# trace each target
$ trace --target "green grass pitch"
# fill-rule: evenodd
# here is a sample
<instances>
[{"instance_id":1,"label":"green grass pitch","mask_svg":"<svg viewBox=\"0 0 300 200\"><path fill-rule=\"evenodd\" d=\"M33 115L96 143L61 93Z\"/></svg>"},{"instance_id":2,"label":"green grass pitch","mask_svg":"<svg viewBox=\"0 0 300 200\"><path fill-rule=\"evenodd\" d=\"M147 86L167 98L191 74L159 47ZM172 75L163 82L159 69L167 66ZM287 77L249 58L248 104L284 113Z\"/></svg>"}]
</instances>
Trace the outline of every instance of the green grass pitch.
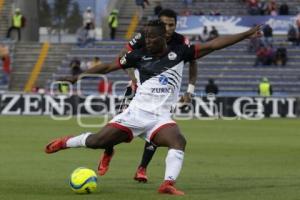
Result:
<instances>
[{"instance_id":1,"label":"green grass pitch","mask_svg":"<svg viewBox=\"0 0 300 200\"><path fill-rule=\"evenodd\" d=\"M300 119L268 119L267 120L255 121L238 120L232 121L218 120L208 121L200 120L182 121L178 122L188 141L183 169L176 185L186 193L186 195L175 199L216 200L279 200L300 199ZM119 145L109 171L104 177L99 177L97 191L89 195L77 195L72 192L68 184L69 175L76 167L83 166L96 170L99 157L103 150L73 149L59 152L49 156L42 151L47 142L56 137L69 134L76 134L85 130L94 131L99 129L80 128L74 119L67 121L55 121L47 117L29 117L1 116L0 124L0 200L16 200L20 199L41 200L50 199L75 200L80 199L115 200L124 199L133 200L174 199L172 196L157 194L157 189L161 182L164 174L164 161L166 153L166 148L159 149L148 169L149 183L145 184L136 183L133 179L133 175L140 160L144 141L137 138L130 144L123 144Z\"/></svg>"}]
</instances>

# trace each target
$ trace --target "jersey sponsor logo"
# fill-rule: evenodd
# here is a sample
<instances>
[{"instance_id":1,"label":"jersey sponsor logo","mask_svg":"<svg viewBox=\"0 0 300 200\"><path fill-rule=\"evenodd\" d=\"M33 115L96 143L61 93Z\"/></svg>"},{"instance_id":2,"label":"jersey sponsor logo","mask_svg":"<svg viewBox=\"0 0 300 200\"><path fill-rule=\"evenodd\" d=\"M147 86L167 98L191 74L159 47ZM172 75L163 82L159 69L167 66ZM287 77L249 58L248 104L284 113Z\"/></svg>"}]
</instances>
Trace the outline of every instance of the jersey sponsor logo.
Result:
<instances>
[{"instance_id":1,"label":"jersey sponsor logo","mask_svg":"<svg viewBox=\"0 0 300 200\"><path fill-rule=\"evenodd\" d=\"M175 60L177 58L177 54L174 52L170 52L168 55L168 59L171 60Z\"/></svg>"},{"instance_id":2,"label":"jersey sponsor logo","mask_svg":"<svg viewBox=\"0 0 300 200\"><path fill-rule=\"evenodd\" d=\"M126 121L123 119L118 119L114 122L117 123L122 124Z\"/></svg>"},{"instance_id":3,"label":"jersey sponsor logo","mask_svg":"<svg viewBox=\"0 0 300 200\"><path fill-rule=\"evenodd\" d=\"M151 92L154 93L158 94L165 93L174 93L174 89L172 88L151 88Z\"/></svg>"},{"instance_id":4,"label":"jersey sponsor logo","mask_svg":"<svg viewBox=\"0 0 300 200\"><path fill-rule=\"evenodd\" d=\"M150 57L143 56L142 59L146 61L147 60L152 60L154 58Z\"/></svg>"},{"instance_id":5,"label":"jersey sponsor logo","mask_svg":"<svg viewBox=\"0 0 300 200\"><path fill-rule=\"evenodd\" d=\"M168 79L169 78L163 75L162 74L159 78L159 83L162 85L167 85L169 81Z\"/></svg>"},{"instance_id":6,"label":"jersey sponsor logo","mask_svg":"<svg viewBox=\"0 0 300 200\"><path fill-rule=\"evenodd\" d=\"M125 54L120 60L120 64L125 65L127 63L126 56Z\"/></svg>"}]
</instances>

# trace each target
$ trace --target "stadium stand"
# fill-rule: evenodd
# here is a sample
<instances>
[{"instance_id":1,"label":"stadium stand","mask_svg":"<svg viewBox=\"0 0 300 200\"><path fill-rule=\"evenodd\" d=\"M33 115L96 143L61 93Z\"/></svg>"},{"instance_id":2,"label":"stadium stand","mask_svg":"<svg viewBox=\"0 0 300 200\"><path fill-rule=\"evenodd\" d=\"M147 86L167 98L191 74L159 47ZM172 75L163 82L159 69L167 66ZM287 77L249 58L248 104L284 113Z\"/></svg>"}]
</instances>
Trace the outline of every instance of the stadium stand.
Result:
<instances>
[{"instance_id":1,"label":"stadium stand","mask_svg":"<svg viewBox=\"0 0 300 200\"><path fill-rule=\"evenodd\" d=\"M268 77L273 86L275 95L295 95L300 93L300 70L298 66L300 62L300 49L286 42L286 37L278 36L274 36L274 48L276 48L283 42L287 48L288 54L288 61L286 67L274 66L253 67L255 60L255 54L247 51L247 41L245 41L221 51L216 52L198 61L199 69L196 91L197 95L203 94L205 84L209 78L213 78L220 89L220 95L257 95L257 85L262 76ZM102 62L110 62L115 58L120 50L127 43L124 39L128 27L133 14L137 8L134 1L128 0L120 1L119 10L120 8L119 23L117 34L117 38L122 39L121 41L98 41L94 47L79 48L74 45L72 46L66 44L62 45L52 44L45 65L36 84L41 87L49 87L50 83L58 77L68 75L70 71L68 64L72 58L76 57L89 60L96 56L100 57ZM167 1L162 1L162 7L175 9L179 14L189 9L191 14L201 11L205 14L209 14L210 10L217 10L223 15L247 15L247 7L243 1L237 0L194 0L191 6L184 6L181 0L169 0ZM15 45L14 50L13 74L10 89L19 91L24 89L25 84L38 56L42 44L21 42ZM6 33L6 29L10 20L3 16L8 16L11 6L5 1L4 6L0 14L1 18L0 36L3 37ZM128 76L122 71L118 71L108 75L109 80L114 81L120 80L124 81L128 80ZM97 83L95 79L83 86L90 93L97 92ZM298 4L298 0L292 0L287 2L290 8L290 14L297 14ZM150 1L150 6L146 6L143 19L153 15L154 1ZM182 91L186 90L188 79L188 68L185 68ZM119 89L117 93L122 94L123 90ZM278 4L286 1L280 0ZM33 49L28 53L27 49Z\"/></svg>"},{"instance_id":2,"label":"stadium stand","mask_svg":"<svg viewBox=\"0 0 300 200\"><path fill-rule=\"evenodd\" d=\"M33 68L34 67L41 50L42 44L38 43L28 42L23 42L15 44L15 55L13 73L12 73L10 89L14 91L21 91L23 90ZM56 71L57 67L61 64L61 62L66 55L70 48L70 45L66 44L51 44L49 51L41 72L35 86L45 87L47 80L51 77L53 72Z\"/></svg>"},{"instance_id":3,"label":"stadium stand","mask_svg":"<svg viewBox=\"0 0 300 200\"><path fill-rule=\"evenodd\" d=\"M10 63L11 61L10 67L12 67L13 60L14 56L14 50L15 46L14 42L5 40L0 40L0 44L7 46L8 46L10 54ZM5 91L9 89L9 84L10 83L4 84L1 82L0 83L0 91ZM3 75L2 67L0 64L1 69L0 70L0 82L1 80ZM2 63L1 60L0 63Z\"/></svg>"},{"instance_id":4,"label":"stadium stand","mask_svg":"<svg viewBox=\"0 0 300 200\"><path fill-rule=\"evenodd\" d=\"M203 94L205 84L207 83L208 78L214 78L220 89L220 95L256 95L257 91L257 85L262 76L269 77L270 81L274 87L275 95L292 95L299 94L300 90L299 85L300 87L300 70L298 66L300 61L300 48L289 46L288 50L289 54L289 59L288 64L284 67L274 66L252 67L256 56L247 52L247 42L242 42L240 43L228 48L214 53L198 61L199 69L196 93L199 95ZM83 60L86 58L91 61L94 56L100 56L103 62L110 62L117 56L119 51L125 44L125 42L101 42L94 48L83 48L73 47L67 57L63 62L63 65L59 67L57 73L53 75L53 80L59 76L65 76L70 74L70 70L68 64L73 57L77 57ZM121 70L107 75L110 81L117 81L128 80L128 76ZM188 83L188 68L185 67L182 91L185 91ZM90 93L97 92L95 84L86 83L85 89L90 90ZM275 40L275 46L279 46L281 39L280 37ZM123 90L119 90L118 93L122 94Z\"/></svg>"},{"instance_id":5,"label":"stadium stand","mask_svg":"<svg viewBox=\"0 0 300 200\"><path fill-rule=\"evenodd\" d=\"M128 27L131 21L132 17L136 12L137 11L137 7L134 0L130 1L126 0L120 5L119 20L119 26L116 34L116 38L124 39L126 37L124 37L127 32ZM147 16L152 16L154 7L155 6L154 1L149 1L152 2L148 7L147 5L145 9L143 12L145 19L146 17Z\"/></svg>"},{"instance_id":6,"label":"stadium stand","mask_svg":"<svg viewBox=\"0 0 300 200\"><path fill-rule=\"evenodd\" d=\"M4 39L6 35L6 33L9 27L10 23L10 18L11 4L4 0L4 1L2 0L2 8L0 10L0 25L1 23L0 30L0 38Z\"/></svg>"}]
</instances>

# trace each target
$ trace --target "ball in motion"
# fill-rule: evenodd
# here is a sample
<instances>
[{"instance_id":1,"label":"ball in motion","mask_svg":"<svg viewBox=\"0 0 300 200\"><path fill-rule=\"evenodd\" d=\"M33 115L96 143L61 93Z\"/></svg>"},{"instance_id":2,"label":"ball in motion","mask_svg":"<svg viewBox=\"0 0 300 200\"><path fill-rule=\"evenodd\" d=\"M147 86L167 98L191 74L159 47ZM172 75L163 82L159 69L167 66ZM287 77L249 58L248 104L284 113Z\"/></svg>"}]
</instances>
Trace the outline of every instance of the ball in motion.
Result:
<instances>
[{"instance_id":1,"label":"ball in motion","mask_svg":"<svg viewBox=\"0 0 300 200\"><path fill-rule=\"evenodd\" d=\"M75 193L82 194L87 194L91 193L95 191L97 186L97 177L96 173L92 170L84 167L79 167L72 172L70 179L70 184L71 188Z\"/></svg>"}]
</instances>

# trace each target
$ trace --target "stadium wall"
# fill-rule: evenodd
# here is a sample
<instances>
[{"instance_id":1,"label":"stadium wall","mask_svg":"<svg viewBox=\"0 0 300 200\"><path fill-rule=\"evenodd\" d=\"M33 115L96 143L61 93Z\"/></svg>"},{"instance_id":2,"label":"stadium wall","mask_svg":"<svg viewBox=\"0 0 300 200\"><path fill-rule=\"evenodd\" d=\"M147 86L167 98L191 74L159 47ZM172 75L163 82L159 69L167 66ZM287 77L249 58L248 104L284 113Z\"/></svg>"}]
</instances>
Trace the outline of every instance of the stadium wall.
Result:
<instances>
[{"instance_id":1,"label":"stadium wall","mask_svg":"<svg viewBox=\"0 0 300 200\"><path fill-rule=\"evenodd\" d=\"M193 35L198 35L203 32L203 27L206 26L209 28L214 25L220 34L234 34L242 32L247 30L255 24L269 24L273 30L273 34L280 35L286 35L289 28L291 24L296 24L296 16L179 16L177 22L177 27L176 31L182 34Z\"/></svg>"},{"instance_id":2,"label":"stadium wall","mask_svg":"<svg viewBox=\"0 0 300 200\"><path fill-rule=\"evenodd\" d=\"M174 115L182 119L190 119L194 118L205 119L215 119L219 118L228 119L247 119L258 120L266 117L277 118L281 117L294 118L300 117L300 97L279 98L243 97L218 97L210 96L208 97L198 97L194 98L192 104L184 105L174 111ZM1 115L45 115L62 116L85 115L115 115L122 100L120 97L112 96L96 96L92 95L88 96L82 96L74 95L70 96L64 95L30 94L3 93L0 97L0 111Z\"/></svg>"}]
</instances>

